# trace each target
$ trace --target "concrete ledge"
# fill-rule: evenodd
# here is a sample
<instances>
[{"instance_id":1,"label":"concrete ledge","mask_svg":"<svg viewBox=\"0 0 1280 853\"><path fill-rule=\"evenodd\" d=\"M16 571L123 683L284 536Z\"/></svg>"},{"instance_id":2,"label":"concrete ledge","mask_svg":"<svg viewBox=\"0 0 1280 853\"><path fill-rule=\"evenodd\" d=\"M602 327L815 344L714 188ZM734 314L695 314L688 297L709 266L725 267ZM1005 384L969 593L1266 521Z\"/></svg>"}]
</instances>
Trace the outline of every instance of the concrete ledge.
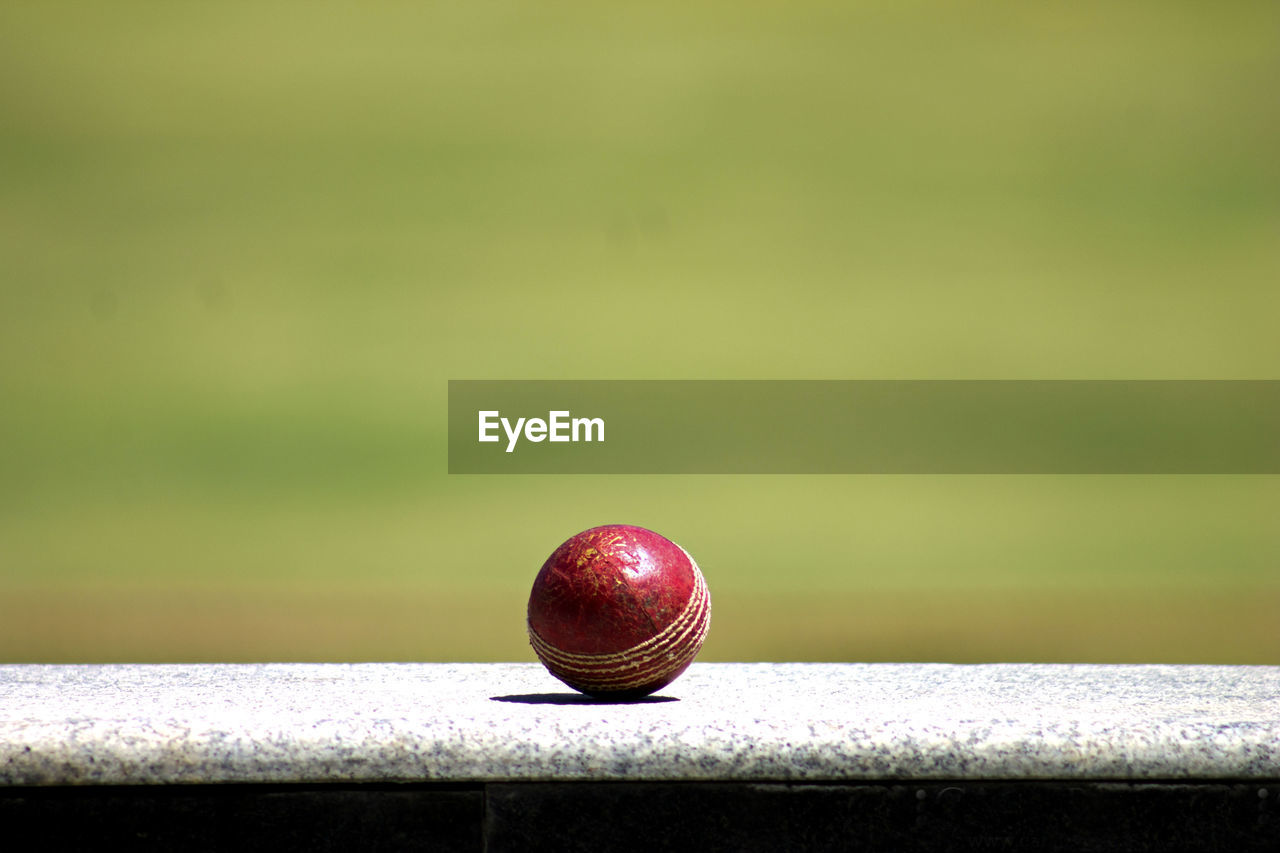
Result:
<instances>
[{"instance_id":1,"label":"concrete ledge","mask_svg":"<svg viewBox=\"0 0 1280 853\"><path fill-rule=\"evenodd\" d=\"M698 664L662 694L632 703L604 704L570 693L535 664L180 665L176 666L0 666L0 825L14 849L280 850L639 851L931 850L1272 851L1280 849L1280 667Z\"/></svg>"},{"instance_id":2,"label":"concrete ledge","mask_svg":"<svg viewBox=\"0 0 1280 853\"><path fill-rule=\"evenodd\" d=\"M275 664L215 665L1 666L0 674L0 785L23 786L356 782L685 781L731 782L1004 781L1280 780L1280 667L775 664L698 664L658 696L626 704L595 703L567 690L536 664Z\"/></svg>"}]
</instances>

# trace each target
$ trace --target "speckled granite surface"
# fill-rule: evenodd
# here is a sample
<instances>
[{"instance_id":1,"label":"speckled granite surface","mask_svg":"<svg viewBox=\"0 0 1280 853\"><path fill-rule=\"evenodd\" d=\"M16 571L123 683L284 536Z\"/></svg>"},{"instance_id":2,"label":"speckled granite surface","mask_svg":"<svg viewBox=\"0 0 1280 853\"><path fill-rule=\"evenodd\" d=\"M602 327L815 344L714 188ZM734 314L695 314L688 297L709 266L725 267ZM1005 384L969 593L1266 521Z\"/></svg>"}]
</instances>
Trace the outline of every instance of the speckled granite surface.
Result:
<instances>
[{"instance_id":1,"label":"speckled granite surface","mask_svg":"<svg viewBox=\"0 0 1280 853\"><path fill-rule=\"evenodd\" d=\"M882 664L696 664L679 680L646 702L597 704L568 691L536 664L276 664L224 665L0 666L0 785L224 782L593 780L1280 779L1280 667L1079 666Z\"/></svg>"}]
</instances>

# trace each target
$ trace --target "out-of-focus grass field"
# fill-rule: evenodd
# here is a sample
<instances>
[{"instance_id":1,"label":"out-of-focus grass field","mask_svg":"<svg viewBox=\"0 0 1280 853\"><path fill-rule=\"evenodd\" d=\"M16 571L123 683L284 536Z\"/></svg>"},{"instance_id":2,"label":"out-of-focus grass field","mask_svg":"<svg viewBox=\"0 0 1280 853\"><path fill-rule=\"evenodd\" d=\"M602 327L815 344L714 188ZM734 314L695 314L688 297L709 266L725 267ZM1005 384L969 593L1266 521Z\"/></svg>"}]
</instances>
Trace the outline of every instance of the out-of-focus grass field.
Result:
<instances>
[{"instance_id":1,"label":"out-of-focus grass field","mask_svg":"<svg viewBox=\"0 0 1280 853\"><path fill-rule=\"evenodd\" d=\"M1280 6L1271 2L646 4L626 10L588 3L9 3L0 4L0 660L18 661L185 660L532 660L523 627L525 596L542 559L572 532L618 520L657 528L696 554L712 586L716 616L703 659L1207 661L1280 664L1280 477L449 477L444 470L447 378L1280 378Z\"/></svg>"}]
</instances>

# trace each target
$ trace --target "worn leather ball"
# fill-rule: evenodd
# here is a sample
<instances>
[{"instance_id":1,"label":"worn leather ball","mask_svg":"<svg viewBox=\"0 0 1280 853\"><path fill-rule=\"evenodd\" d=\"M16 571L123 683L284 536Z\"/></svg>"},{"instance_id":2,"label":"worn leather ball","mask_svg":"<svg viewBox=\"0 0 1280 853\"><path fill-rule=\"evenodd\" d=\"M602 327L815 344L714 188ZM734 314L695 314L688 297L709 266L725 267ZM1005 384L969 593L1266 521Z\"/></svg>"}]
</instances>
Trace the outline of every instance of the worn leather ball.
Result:
<instances>
[{"instance_id":1,"label":"worn leather ball","mask_svg":"<svg viewBox=\"0 0 1280 853\"><path fill-rule=\"evenodd\" d=\"M608 525L585 530L562 543L544 563L534 582L528 605L528 632L534 652L553 675L582 693L601 698L633 698L647 695L671 683L690 665L704 642L710 626L711 606L709 591L698 565L683 548L651 530L631 525Z\"/></svg>"}]
</instances>

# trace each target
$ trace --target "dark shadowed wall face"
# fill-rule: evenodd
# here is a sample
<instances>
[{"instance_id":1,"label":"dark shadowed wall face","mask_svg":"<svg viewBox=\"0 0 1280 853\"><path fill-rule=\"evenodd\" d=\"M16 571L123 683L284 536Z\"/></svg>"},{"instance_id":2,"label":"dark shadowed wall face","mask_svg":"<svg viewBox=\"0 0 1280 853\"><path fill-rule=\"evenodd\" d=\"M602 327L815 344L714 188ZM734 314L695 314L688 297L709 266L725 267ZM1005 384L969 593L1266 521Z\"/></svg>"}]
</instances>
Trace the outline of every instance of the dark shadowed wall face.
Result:
<instances>
[{"instance_id":1,"label":"dark shadowed wall face","mask_svg":"<svg viewBox=\"0 0 1280 853\"><path fill-rule=\"evenodd\" d=\"M712 590L716 617L702 659L1215 661L1280 663L1280 479L1274 476L463 476L446 474L447 379L1280 379L1280 105L1280 7L1268 2L647 4L622 10L591 3L8 3L0 8L0 660L18 661L335 659L534 660L524 637L524 600L542 560L573 532L619 521L657 529L694 553Z\"/></svg>"}]
</instances>

